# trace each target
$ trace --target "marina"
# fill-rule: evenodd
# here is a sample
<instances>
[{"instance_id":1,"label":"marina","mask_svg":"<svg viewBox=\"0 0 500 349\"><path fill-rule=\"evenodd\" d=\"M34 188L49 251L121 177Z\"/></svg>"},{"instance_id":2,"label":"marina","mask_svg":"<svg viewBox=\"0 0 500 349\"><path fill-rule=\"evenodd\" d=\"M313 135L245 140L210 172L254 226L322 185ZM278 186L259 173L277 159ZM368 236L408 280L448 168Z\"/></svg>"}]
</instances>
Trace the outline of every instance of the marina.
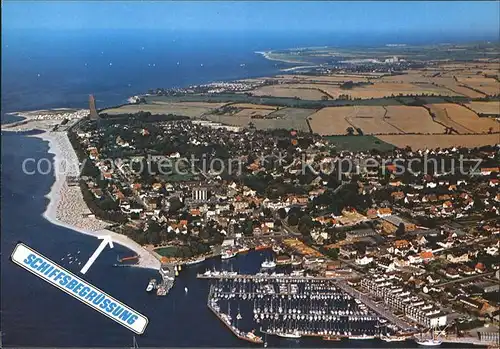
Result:
<instances>
[{"instance_id":1,"label":"marina","mask_svg":"<svg viewBox=\"0 0 500 349\"><path fill-rule=\"evenodd\" d=\"M256 328L264 336L273 336L297 340L303 337L315 337L328 341L336 341L344 339L357 340L370 340L379 338L388 342L406 340L412 333L406 332L350 294L337 284L336 280L308 277L279 276L261 273L257 275L239 275L234 272L219 272L218 276L212 278L208 300L208 306L235 334L252 333L251 339ZM243 323L241 319L248 320ZM243 336L245 340L250 340Z\"/></svg>"}]
</instances>

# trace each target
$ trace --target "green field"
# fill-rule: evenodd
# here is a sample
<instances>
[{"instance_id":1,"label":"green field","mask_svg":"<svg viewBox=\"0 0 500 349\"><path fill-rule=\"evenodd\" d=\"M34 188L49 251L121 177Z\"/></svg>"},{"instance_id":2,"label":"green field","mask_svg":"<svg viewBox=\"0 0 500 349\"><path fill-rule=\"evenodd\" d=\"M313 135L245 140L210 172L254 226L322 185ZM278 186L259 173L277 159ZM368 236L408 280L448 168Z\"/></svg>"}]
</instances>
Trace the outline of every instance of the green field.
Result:
<instances>
[{"instance_id":1,"label":"green field","mask_svg":"<svg viewBox=\"0 0 500 349\"><path fill-rule=\"evenodd\" d=\"M381 152L394 150L395 148L393 145L385 142L375 137L370 135L357 136L341 135L336 136L326 136L323 138L332 144L334 144L337 150L358 151L369 151L373 149L379 150Z\"/></svg>"},{"instance_id":2,"label":"green field","mask_svg":"<svg viewBox=\"0 0 500 349\"><path fill-rule=\"evenodd\" d=\"M168 247L158 248L160 249L155 249L155 253L156 252L162 256L169 257L188 257L192 255L192 253L189 247L187 246L166 246Z\"/></svg>"}]
</instances>

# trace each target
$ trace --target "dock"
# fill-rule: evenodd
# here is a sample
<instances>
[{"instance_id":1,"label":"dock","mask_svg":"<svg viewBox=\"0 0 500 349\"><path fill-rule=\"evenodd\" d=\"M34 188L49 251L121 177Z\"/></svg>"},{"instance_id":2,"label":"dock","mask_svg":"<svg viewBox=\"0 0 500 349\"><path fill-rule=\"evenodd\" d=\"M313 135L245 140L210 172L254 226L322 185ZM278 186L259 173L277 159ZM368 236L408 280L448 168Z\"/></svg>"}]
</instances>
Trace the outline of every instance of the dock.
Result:
<instances>
[{"instance_id":1,"label":"dock","mask_svg":"<svg viewBox=\"0 0 500 349\"><path fill-rule=\"evenodd\" d=\"M159 270L159 273L162 279L158 286L157 291L157 295L160 296L164 296L168 294L168 292L173 286L175 278L175 266L171 264L163 264Z\"/></svg>"},{"instance_id":2,"label":"dock","mask_svg":"<svg viewBox=\"0 0 500 349\"><path fill-rule=\"evenodd\" d=\"M249 335L249 333L245 333L241 331L232 325L229 318L223 314L218 311L212 304L213 286L211 286L208 297L207 306L218 319L238 338L252 343L256 343L260 344L263 343L262 338L254 335Z\"/></svg>"},{"instance_id":3,"label":"dock","mask_svg":"<svg viewBox=\"0 0 500 349\"><path fill-rule=\"evenodd\" d=\"M243 279L231 271L231 277L226 277L222 275L210 279L215 280L210 288L209 305L218 308L211 310L219 311L227 308L227 313L221 313L221 321L232 326L231 319L231 304L238 304L238 319L251 319L253 328L260 328L260 332L285 338L318 337L334 338L338 340L342 338L355 339L373 339L388 333L402 335L399 327L384 316L379 316L379 312L373 311L358 298L353 296L337 285L341 280L334 280L330 278L304 277L293 276L253 275ZM406 324L402 329L408 329Z\"/></svg>"}]
</instances>

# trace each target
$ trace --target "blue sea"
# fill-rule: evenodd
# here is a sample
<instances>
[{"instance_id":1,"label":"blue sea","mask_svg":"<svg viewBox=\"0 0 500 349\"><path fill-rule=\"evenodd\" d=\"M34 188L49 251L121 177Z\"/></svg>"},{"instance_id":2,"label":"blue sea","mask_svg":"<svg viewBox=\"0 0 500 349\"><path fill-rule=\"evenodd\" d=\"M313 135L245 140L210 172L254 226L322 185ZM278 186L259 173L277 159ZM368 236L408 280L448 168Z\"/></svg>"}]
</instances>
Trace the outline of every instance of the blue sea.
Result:
<instances>
[{"instance_id":1,"label":"blue sea","mask_svg":"<svg viewBox=\"0 0 500 349\"><path fill-rule=\"evenodd\" d=\"M332 35L276 33L223 33L127 31L96 32L90 31L56 32L17 31L2 33L2 123L17 120L7 112L63 107L87 107L88 94L95 94L99 108L126 102L127 97L158 87L176 87L225 80L274 75L289 65L267 60L253 52L291 47L347 44L350 38ZM85 262L99 244L99 240L49 223L41 216L49 202L45 197L54 181L53 175L27 175L22 172L22 163L27 157L52 159L46 142L20 134L2 132L1 219L1 327L4 346L84 347L95 346L120 347L131 346L133 333L13 264L9 258L16 243L21 241L78 274L78 266L60 260L69 254ZM196 273L222 265L219 259L183 269L168 297L157 297L146 293L145 288L150 279L159 276L155 271L133 268L113 268L117 257L132 254L124 248L116 246L103 252L84 278L91 283L149 317L149 324L144 335L136 337L139 346L174 347L202 346L233 347L250 346L245 342L236 339L207 308L208 281L196 280ZM387 343L375 341L330 343L309 339L293 340L269 338L270 346L295 347L333 346L338 347L387 347ZM255 272L266 257L265 252L253 252L233 259L230 263L234 269L243 272ZM386 38L371 38L372 42L395 42ZM360 39L359 44L366 44L370 39ZM388 343L394 348L398 343Z\"/></svg>"}]
</instances>

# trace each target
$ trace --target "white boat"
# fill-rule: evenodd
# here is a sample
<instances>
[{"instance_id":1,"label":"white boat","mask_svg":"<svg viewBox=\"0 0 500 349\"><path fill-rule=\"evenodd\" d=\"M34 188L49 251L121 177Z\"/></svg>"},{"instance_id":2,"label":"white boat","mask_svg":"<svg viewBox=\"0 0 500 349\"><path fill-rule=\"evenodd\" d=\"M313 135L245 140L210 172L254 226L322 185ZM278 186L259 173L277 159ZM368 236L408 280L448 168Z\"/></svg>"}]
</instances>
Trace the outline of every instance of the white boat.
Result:
<instances>
[{"instance_id":1,"label":"white boat","mask_svg":"<svg viewBox=\"0 0 500 349\"><path fill-rule=\"evenodd\" d=\"M367 334L363 334L361 335L352 335L348 337L351 340L368 340L375 339L375 336L365 335Z\"/></svg>"},{"instance_id":2,"label":"white boat","mask_svg":"<svg viewBox=\"0 0 500 349\"><path fill-rule=\"evenodd\" d=\"M198 257L200 258L190 260L185 263L187 265L192 265L200 263L204 261L205 261L206 258L204 257Z\"/></svg>"},{"instance_id":3,"label":"white boat","mask_svg":"<svg viewBox=\"0 0 500 349\"><path fill-rule=\"evenodd\" d=\"M266 261L262 262L261 267L264 268L273 268L277 265L276 264L274 261L264 260Z\"/></svg>"},{"instance_id":4,"label":"white boat","mask_svg":"<svg viewBox=\"0 0 500 349\"><path fill-rule=\"evenodd\" d=\"M442 343L442 341L437 339L427 339L425 340L416 340L416 342L418 345L425 346L440 346Z\"/></svg>"},{"instance_id":5,"label":"white boat","mask_svg":"<svg viewBox=\"0 0 500 349\"><path fill-rule=\"evenodd\" d=\"M301 334L296 330L291 333L276 333L277 336L285 338L292 338L296 339L297 338L301 338Z\"/></svg>"},{"instance_id":6,"label":"white boat","mask_svg":"<svg viewBox=\"0 0 500 349\"><path fill-rule=\"evenodd\" d=\"M186 286L184 289L185 293L188 293L188 289Z\"/></svg>"},{"instance_id":7,"label":"white boat","mask_svg":"<svg viewBox=\"0 0 500 349\"><path fill-rule=\"evenodd\" d=\"M386 342L399 342L404 341L408 338L401 336L386 336L382 335L381 334L380 339Z\"/></svg>"},{"instance_id":8,"label":"white boat","mask_svg":"<svg viewBox=\"0 0 500 349\"><path fill-rule=\"evenodd\" d=\"M228 251L224 251L221 255L221 258L224 259L229 259L237 255L237 253L230 250L226 250Z\"/></svg>"},{"instance_id":9,"label":"white boat","mask_svg":"<svg viewBox=\"0 0 500 349\"><path fill-rule=\"evenodd\" d=\"M155 287L156 285L156 281L155 279L151 279L146 289L147 292L151 292Z\"/></svg>"}]
</instances>

